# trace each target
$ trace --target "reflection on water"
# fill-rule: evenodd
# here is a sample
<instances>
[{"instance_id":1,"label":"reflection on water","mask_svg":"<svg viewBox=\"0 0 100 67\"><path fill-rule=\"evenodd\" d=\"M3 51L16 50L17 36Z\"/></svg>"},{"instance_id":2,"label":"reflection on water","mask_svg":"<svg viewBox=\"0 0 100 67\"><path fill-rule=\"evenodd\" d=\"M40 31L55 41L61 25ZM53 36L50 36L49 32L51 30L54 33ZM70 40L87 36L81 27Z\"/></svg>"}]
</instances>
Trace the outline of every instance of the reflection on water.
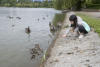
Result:
<instances>
[{"instance_id":1,"label":"reflection on water","mask_svg":"<svg viewBox=\"0 0 100 67\"><path fill-rule=\"evenodd\" d=\"M54 17L55 13L59 13L60 12L53 9L48 8L44 9L46 8L4 8L0 7L0 67L39 67L40 61L40 57L44 56L43 55L42 51L40 51L40 49L44 51L49 47L49 45L54 37L50 31L49 28L50 30L49 26L49 22L51 22ZM32 59L34 60L30 60L30 58ZM35 58L35 59L32 58L36 57ZM31 51L31 55L30 53ZM39 54L39 58L38 56ZM36 45L37 44L39 45Z\"/></svg>"}]
</instances>

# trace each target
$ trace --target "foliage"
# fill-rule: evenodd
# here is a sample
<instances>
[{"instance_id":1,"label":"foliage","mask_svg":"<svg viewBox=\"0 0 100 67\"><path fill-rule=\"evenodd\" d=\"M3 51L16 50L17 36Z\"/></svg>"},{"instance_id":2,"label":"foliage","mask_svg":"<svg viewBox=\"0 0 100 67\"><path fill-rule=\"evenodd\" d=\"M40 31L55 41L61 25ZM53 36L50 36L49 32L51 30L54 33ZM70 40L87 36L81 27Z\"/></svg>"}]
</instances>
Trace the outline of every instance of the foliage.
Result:
<instances>
[{"instance_id":1,"label":"foliage","mask_svg":"<svg viewBox=\"0 0 100 67\"><path fill-rule=\"evenodd\" d=\"M90 9L100 9L100 4L87 4L87 8Z\"/></svg>"},{"instance_id":2,"label":"foliage","mask_svg":"<svg viewBox=\"0 0 100 67\"><path fill-rule=\"evenodd\" d=\"M72 8L79 10L80 10L82 2L83 4L85 0L81 1L83 0L54 0L54 5L56 9L72 9L70 8L74 9Z\"/></svg>"},{"instance_id":3,"label":"foliage","mask_svg":"<svg viewBox=\"0 0 100 67\"><path fill-rule=\"evenodd\" d=\"M93 4L100 4L100 0L93 0L93 2L92 0Z\"/></svg>"},{"instance_id":4,"label":"foliage","mask_svg":"<svg viewBox=\"0 0 100 67\"><path fill-rule=\"evenodd\" d=\"M53 25L56 26L57 26L57 23L61 22L62 23L63 22L65 18L65 14L58 14L60 13L56 14L53 20Z\"/></svg>"},{"instance_id":5,"label":"foliage","mask_svg":"<svg viewBox=\"0 0 100 67\"><path fill-rule=\"evenodd\" d=\"M15 0L0 0L0 6L13 7L49 7L47 8L51 7L49 8L53 7L53 5L52 1L48 1L38 2L34 2L31 0L17 0L19 1Z\"/></svg>"},{"instance_id":6,"label":"foliage","mask_svg":"<svg viewBox=\"0 0 100 67\"><path fill-rule=\"evenodd\" d=\"M100 0L53 0L54 2L54 7L57 9L66 9L77 10L81 10L81 8L86 8L88 5L91 6L91 4L100 4Z\"/></svg>"}]
</instances>

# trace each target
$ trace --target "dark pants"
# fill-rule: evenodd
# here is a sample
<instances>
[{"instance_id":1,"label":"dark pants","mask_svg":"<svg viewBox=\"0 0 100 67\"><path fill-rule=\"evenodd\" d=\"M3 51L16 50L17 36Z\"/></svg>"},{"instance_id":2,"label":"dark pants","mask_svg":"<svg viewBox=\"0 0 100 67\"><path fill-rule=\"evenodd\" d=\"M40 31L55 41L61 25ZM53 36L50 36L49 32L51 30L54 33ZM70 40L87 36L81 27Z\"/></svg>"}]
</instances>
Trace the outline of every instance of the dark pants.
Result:
<instances>
[{"instance_id":1,"label":"dark pants","mask_svg":"<svg viewBox=\"0 0 100 67\"><path fill-rule=\"evenodd\" d=\"M84 27L82 26L84 25L78 25L79 32L85 34L87 34L88 33Z\"/></svg>"}]
</instances>

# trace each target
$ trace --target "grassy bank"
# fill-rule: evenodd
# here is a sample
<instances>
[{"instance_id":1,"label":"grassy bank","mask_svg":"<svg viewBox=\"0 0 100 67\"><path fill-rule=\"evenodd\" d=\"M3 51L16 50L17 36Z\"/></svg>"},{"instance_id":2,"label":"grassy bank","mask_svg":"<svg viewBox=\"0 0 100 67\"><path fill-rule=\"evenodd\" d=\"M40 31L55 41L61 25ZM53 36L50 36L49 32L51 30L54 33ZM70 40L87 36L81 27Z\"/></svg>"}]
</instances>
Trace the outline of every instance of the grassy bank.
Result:
<instances>
[{"instance_id":1,"label":"grassy bank","mask_svg":"<svg viewBox=\"0 0 100 67\"><path fill-rule=\"evenodd\" d=\"M93 29L94 27L94 29L100 36L100 19L91 17L80 13L78 13L76 14L83 18L83 20L87 22Z\"/></svg>"},{"instance_id":2,"label":"grassy bank","mask_svg":"<svg viewBox=\"0 0 100 67\"><path fill-rule=\"evenodd\" d=\"M62 23L64 21L65 17L66 14L61 14L63 13L59 14L60 13L56 14L53 20L53 25L56 26L57 26L57 23Z\"/></svg>"},{"instance_id":3,"label":"grassy bank","mask_svg":"<svg viewBox=\"0 0 100 67\"><path fill-rule=\"evenodd\" d=\"M87 4L87 8L90 9L100 9L100 4Z\"/></svg>"}]
</instances>

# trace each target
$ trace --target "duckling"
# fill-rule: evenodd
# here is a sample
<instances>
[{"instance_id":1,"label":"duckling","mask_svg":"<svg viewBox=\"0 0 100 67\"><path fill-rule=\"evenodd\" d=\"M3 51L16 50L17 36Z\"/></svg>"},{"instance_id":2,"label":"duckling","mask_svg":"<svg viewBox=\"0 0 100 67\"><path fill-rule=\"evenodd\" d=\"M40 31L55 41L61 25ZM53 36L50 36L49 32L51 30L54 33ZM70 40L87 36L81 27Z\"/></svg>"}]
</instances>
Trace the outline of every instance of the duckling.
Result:
<instances>
[{"instance_id":1,"label":"duckling","mask_svg":"<svg viewBox=\"0 0 100 67\"><path fill-rule=\"evenodd\" d=\"M56 31L56 27L53 25L51 26L50 27L51 32L52 31Z\"/></svg>"},{"instance_id":2,"label":"duckling","mask_svg":"<svg viewBox=\"0 0 100 67\"><path fill-rule=\"evenodd\" d=\"M25 28L25 32L29 34L31 31L29 25L28 28Z\"/></svg>"},{"instance_id":3,"label":"duckling","mask_svg":"<svg viewBox=\"0 0 100 67\"><path fill-rule=\"evenodd\" d=\"M57 28L61 28L62 25L60 21L57 25Z\"/></svg>"},{"instance_id":4,"label":"duckling","mask_svg":"<svg viewBox=\"0 0 100 67\"><path fill-rule=\"evenodd\" d=\"M41 49L39 44L35 44L35 47L31 49L30 50L30 54L32 55L31 59L35 59L35 57L41 55L43 52L43 50Z\"/></svg>"},{"instance_id":5,"label":"duckling","mask_svg":"<svg viewBox=\"0 0 100 67\"><path fill-rule=\"evenodd\" d=\"M43 50L41 49L39 44L35 44L35 49L36 47L38 51L43 52Z\"/></svg>"}]
</instances>

